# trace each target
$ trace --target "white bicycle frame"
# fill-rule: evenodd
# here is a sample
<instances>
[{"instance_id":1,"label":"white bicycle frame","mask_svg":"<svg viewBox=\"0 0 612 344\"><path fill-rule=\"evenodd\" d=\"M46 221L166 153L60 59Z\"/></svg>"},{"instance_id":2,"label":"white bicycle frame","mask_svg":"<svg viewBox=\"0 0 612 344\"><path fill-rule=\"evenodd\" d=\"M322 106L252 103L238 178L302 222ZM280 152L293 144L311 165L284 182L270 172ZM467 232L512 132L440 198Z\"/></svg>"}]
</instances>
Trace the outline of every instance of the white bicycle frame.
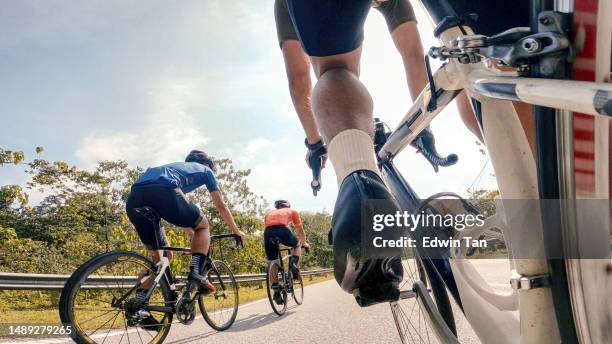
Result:
<instances>
[{"instance_id":1,"label":"white bicycle frame","mask_svg":"<svg viewBox=\"0 0 612 344\"><path fill-rule=\"evenodd\" d=\"M510 264L514 274L522 276L546 275L548 271L546 259L515 259L511 257L545 257L541 224L535 222L531 228L522 227L509 228L505 220L517 214L516 203L506 203L502 200L539 200L536 164L525 134L511 101L520 101L534 105L549 107L565 110L557 113L561 119L560 130L567 134L572 122L571 111L597 116L606 114L597 104L595 97L604 95L610 103L612 92L612 84L563 80L552 80L517 77L516 72L503 72L496 69L488 62L472 64L462 64L452 58L432 75L438 94L436 109L428 110L428 105L432 97L432 90L425 88L379 152L379 159L392 159L416 137L454 97L462 89L482 104L482 129L487 150L495 172L501 197L498 201L497 214L487 220L485 227L462 230L462 236L478 237L480 233L489 228L496 227L502 229L509 250ZM519 289L507 294L496 293L485 281L465 257L465 249L452 252L451 265L467 319L477 335L485 343L560 343L550 288ZM443 45L451 48L451 42L464 34L456 27L442 33L441 40ZM598 167L596 178L598 188L608 190L607 163ZM606 144L596 147L596 159L607 161L609 154ZM570 154L572 146L559 146L560 154ZM598 131L607 142L608 129L607 124ZM570 143L573 136L566 135Z\"/></svg>"}]
</instances>

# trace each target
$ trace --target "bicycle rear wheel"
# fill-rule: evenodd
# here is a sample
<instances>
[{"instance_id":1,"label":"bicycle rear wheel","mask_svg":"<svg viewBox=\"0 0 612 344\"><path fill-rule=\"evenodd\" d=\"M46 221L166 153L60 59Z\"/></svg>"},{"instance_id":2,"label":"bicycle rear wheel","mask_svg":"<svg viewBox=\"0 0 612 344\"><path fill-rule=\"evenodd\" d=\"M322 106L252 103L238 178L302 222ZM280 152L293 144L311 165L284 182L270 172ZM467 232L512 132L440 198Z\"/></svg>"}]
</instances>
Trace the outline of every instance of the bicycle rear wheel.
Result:
<instances>
[{"instance_id":1,"label":"bicycle rear wheel","mask_svg":"<svg viewBox=\"0 0 612 344\"><path fill-rule=\"evenodd\" d=\"M175 300L166 277L161 278L149 300L148 304L143 307L137 305L135 294L136 288L142 281L154 279L157 273L157 266L150 260L139 254L132 252L114 251L97 256L91 259L74 272L67 282L60 297L59 310L62 323L72 327L74 341L78 343L86 343L105 342L112 337L114 342L162 343L169 332L173 315L170 307Z\"/></svg>"},{"instance_id":2,"label":"bicycle rear wheel","mask_svg":"<svg viewBox=\"0 0 612 344\"><path fill-rule=\"evenodd\" d=\"M214 329L218 331L223 331L231 327L235 320L237 314L239 302L238 287L237 283L232 272L226 264L221 261L214 261L213 265L208 274L209 281L215 286L216 291L205 295L200 295L198 298L199 307L205 321Z\"/></svg>"},{"instance_id":3,"label":"bicycle rear wheel","mask_svg":"<svg viewBox=\"0 0 612 344\"><path fill-rule=\"evenodd\" d=\"M271 261L270 262L267 269L266 278L266 284L268 299L273 310L278 316L282 315L286 312L288 299L287 287L287 283L284 271L277 260ZM272 286L276 283L278 284L277 290L280 294L279 302L278 304L274 298L275 291Z\"/></svg>"}]
</instances>

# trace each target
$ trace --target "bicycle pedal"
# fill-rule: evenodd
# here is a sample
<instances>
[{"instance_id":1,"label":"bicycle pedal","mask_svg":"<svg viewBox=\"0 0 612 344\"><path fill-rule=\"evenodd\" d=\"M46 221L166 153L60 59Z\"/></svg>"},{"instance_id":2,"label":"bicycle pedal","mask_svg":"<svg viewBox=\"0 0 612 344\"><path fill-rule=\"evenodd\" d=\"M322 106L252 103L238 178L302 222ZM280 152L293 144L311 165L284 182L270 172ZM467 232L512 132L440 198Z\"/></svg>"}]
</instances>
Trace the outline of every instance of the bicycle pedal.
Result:
<instances>
[{"instance_id":1,"label":"bicycle pedal","mask_svg":"<svg viewBox=\"0 0 612 344\"><path fill-rule=\"evenodd\" d=\"M400 296L400 292L398 287L398 283L394 282L388 282L376 286L356 288L352 292L358 305L362 307L367 307L378 303L398 301Z\"/></svg>"}]
</instances>

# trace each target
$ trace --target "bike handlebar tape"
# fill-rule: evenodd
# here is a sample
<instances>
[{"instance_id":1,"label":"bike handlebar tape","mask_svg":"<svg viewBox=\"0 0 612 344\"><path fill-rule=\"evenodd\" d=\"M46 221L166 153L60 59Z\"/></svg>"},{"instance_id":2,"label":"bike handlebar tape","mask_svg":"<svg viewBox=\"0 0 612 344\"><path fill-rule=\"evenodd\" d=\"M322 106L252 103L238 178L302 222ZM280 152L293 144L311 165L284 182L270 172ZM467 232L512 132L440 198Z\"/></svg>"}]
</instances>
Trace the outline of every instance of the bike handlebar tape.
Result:
<instances>
[{"instance_id":1,"label":"bike handlebar tape","mask_svg":"<svg viewBox=\"0 0 612 344\"><path fill-rule=\"evenodd\" d=\"M340 185L345 178L353 172L360 170L368 170L380 175L377 165L375 156L373 139L366 132L356 129L348 129L337 134L331 141L328 146L328 155L336 173L338 185Z\"/></svg>"}]
</instances>

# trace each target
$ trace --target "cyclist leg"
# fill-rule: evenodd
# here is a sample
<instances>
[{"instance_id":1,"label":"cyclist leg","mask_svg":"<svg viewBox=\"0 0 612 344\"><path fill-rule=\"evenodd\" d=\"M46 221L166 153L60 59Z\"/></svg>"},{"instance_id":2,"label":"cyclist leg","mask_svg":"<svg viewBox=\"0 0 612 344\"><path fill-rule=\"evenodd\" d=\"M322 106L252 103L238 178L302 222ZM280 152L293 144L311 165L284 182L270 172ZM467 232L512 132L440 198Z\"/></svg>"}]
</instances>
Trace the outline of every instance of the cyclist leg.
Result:
<instances>
[{"instance_id":1,"label":"cyclist leg","mask_svg":"<svg viewBox=\"0 0 612 344\"><path fill-rule=\"evenodd\" d=\"M279 259L279 255L278 246L272 242L272 239L278 237L278 231L276 226L274 226L265 228L264 233L264 246L266 257L269 263L275 260ZM270 279L271 287L274 292L273 299L277 304L281 304L283 300L282 300L278 284L278 269L276 264L271 266Z\"/></svg>"},{"instance_id":2,"label":"cyclist leg","mask_svg":"<svg viewBox=\"0 0 612 344\"><path fill-rule=\"evenodd\" d=\"M401 55L405 71L406 78L412 101L416 98L427 83L427 76L424 61L424 52L417 26L416 18L409 0L390 0L378 3L375 2L375 7L384 17L393 41L397 50Z\"/></svg>"},{"instance_id":3,"label":"cyclist leg","mask_svg":"<svg viewBox=\"0 0 612 344\"><path fill-rule=\"evenodd\" d=\"M131 191L126 202L126 212L131 223L133 224L140 239L148 250L148 254L156 264L160 259L158 247L168 245L167 235L161 226L157 226L148 219L138 213L135 209L146 206L156 209L156 196L165 191L153 186L148 187L134 188ZM139 302L146 302L146 292L154 280L152 275L139 285L136 291L136 297ZM138 273L138 280L142 281L143 277L149 274L149 270L145 269ZM168 259L172 259L172 252L168 252Z\"/></svg>"},{"instance_id":4,"label":"cyclist leg","mask_svg":"<svg viewBox=\"0 0 612 344\"><path fill-rule=\"evenodd\" d=\"M291 231L288 227L278 227L278 233L277 233L281 243L286 246L291 247L291 255L289 259L289 267L294 274L297 275L299 269L298 268L299 259L301 254L301 248L299 240Z\"/></svg>"},{"instance_id":5,"label":"cyclist leg","mask_svg":"<svg viewBox=\"0 0 612 344\"><path fill-rule=\"evenodd\" d=\"M272 242L272 239L278 237L277 228L276 226L273 226L265 228L264 233L264 248L267 260L270 262L279 259L279 255L278 246ZM272 271L272 283L278 283L278 279L276 267L274 266L275 271Z\"/></svg>"},{"instance_id":6,"label":"cyclist leg","mask_svg":"<svg viewBox=\"0 0 612 344\"><path fill-rule=\"evenodd\" d=\"M372 100L366 88L358 79L363 31L363 25L371 4L371 0L335 0L289 1L288 3L291 15L305 51L309 54L318 79L312 95L313 110L322 135L329 148L329 155L334 167L340 188L333 215L331 235L334 251L334 270L336 280L345 291L359 294L361 300L384 296L393 297L402 275L401 264L389 264L390 259L399 263L398 258L368 257L362 256L361 237L361 203L370 199L382 199L395 202L380 178L374 154L372 138L373 133ZM366 288L371 295L364 297Z\"/></svg>"},{"instance_id":7,"label":"cyclist leg","mask_svg":"<svg viewBox=\"0 0 612 344\"><path fill-rule=\"evenodd\" d=\"M161 199L158 207L160 215L163 219L176 226L186 229L187 235L191 234L189 229L193 230L191 249L192 260L190 266L189 279L212 290L211 285L206 280L206 276L211 263L208 254L210 243L210 234L208 222L197 205L189 202L181 190L177 189L171 189L165 197Z\"/></svg>"}]
</instances>

